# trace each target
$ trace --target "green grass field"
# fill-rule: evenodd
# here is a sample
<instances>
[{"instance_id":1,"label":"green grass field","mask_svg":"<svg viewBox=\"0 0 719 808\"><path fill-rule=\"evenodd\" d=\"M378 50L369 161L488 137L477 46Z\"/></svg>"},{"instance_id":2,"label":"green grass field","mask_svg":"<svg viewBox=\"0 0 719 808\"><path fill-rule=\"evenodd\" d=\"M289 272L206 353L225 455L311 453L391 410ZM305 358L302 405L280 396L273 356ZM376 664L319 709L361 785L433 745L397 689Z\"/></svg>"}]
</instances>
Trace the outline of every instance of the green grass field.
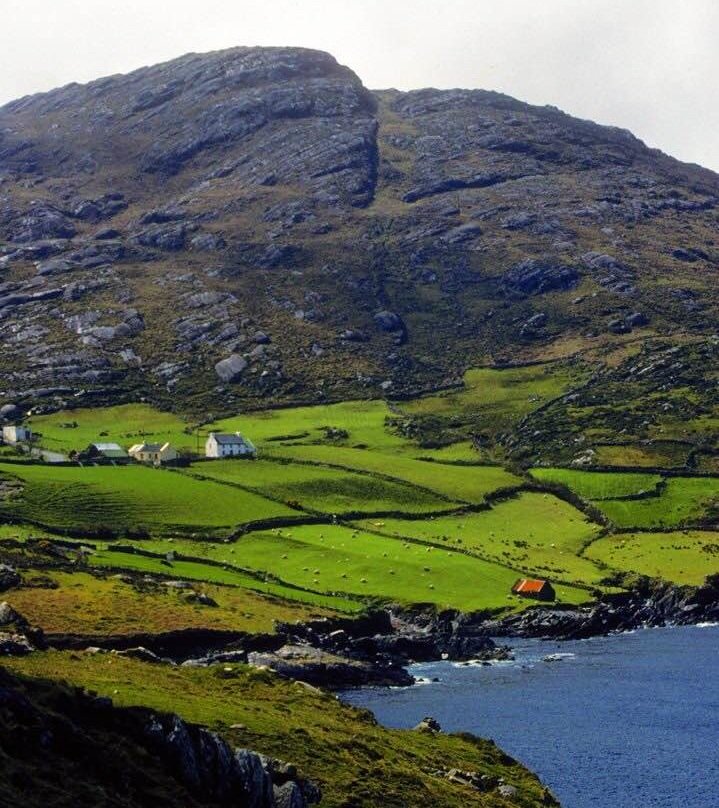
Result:
<instances>
[{"instance_id":1,"label":"green grass field","mask_svg":"<svg viewBox=\"0 0 719 808\"><path fill-rule=\"evenodd\" d=\"M527 492L515 497L495 504L489 509L478 513L441 517L423 521L395 519L367 520L359 523L368 528L394 537L408 537L452 548L462 548L486 559L513 567L519 572L582 585L595 585L604 575L595 564L579 555L584 546L595 538L600 527L588 521L582 513L567 503L551 495Z\"/></svg>"},{"instance_id":2,"label":"green grass field","mask_svg":"<svg viewBox=\"0 0 719 808\"><path fill-rule=\"evenodd\" d=\"M355 512L379 512L397 510L411 513L452 509L455 505L449 500L415 486L374 476L327 468L316 465L260 460L250 462L239 460L221 460L194 464L186 473L192 475L251 488L266 496L286 502L296 503L305 509L329 514Z\"/></svg>"},{"instance_id":3,"label":"green grass field","mask_svg":"<svg viewBox=\"0 0 719 808\"><path fill-rule=\"evenodd\" d=\"M683 584L700 585L706 576L719 573L719 533L704 531L688 531L624 533L606 536L593 543L586 551L587 557L605 564L615 570L637 573Z\"/></svg>"},{"instance_id":4,"label":"green grass field","mask_svg":"<svg viewBox=\"0 0 719 808\"><path fill-rule=\"evenodd\" d=\"M362 610L362 603L339 596L327 595L318 588L312 591L290 585L246 571L250 568L243 557L228 557L223 565L204 563L200 561L178 559L168 563L163 556L154 557L108 548L101 548L88 557L88 562L92 567L147 573L164 576L168 578L202 582L237 587L289 600L346 612L356 612ZM220 555L215 544L196 543L195 548L206 551L201 554L211 560ZM177 544L164 544L160 541L150 544L150 548L167 550L177 548ZM272 575L282 578L279 570ZM283 578L291 585L296 582ZM257 568L257 572L262 572L263 568ZM191 549L192 544L188 544L187 549ZM181 543L179 550L184 549Z\"/></svg>"},{"instance_id":5,"label":"green grass field","mask_svg":"<svg viewBox=\"0 0 719 808\"><path fill-rule=\"evenodd\" d=\"M656 490L657 485L663 480L662 475L625 472L604 472L584 471L561 468L536 468L531 471L531 475L539 481L551 483L558 483L565 486L576 493L585 500L599 500L612 499L635 495Z\"/></svg>"},{"instance_id":6,"label":"green grass field","mask_svg":"<svg viewBox=\"0 0 719 808\"><path fill-rule=\"evenodd\" d=\"M523 571L448 548L443 549L382 535L366 530L335 525L306 525L297 527L249 533L233 544L213 544L175 539L171 544L163 540L136 543L149 550L162 554L172 549L184 556L200 557L261 572L269 572L283 581L306 590L389 601L433 603L465 610L524 607L529 602L510 596L511 587ZM559 586L558 597L567 602L579 602L587 599L587 592Z\"/></svg>"},{"instance_id":7,"label":"green grass field","mask_svg":"<svg viewBox=\"0 0 719 808\"><path fill-rule=\"evenodd\" d=\"M505 428L542 404L561 395L583 380L583 371L549 363L522 367L501 369L483 368L467 370L464 379L464 388L427 396L400 405L403 412L416 415L481 416L481 428L494 432Z\"/></svg>"},{"instance_id":8,"label":"green grass field","mask_svg":"<svg viewBox=\"0 0 719 808\"><path fill-rule=\"evenodd\" d=\"M617 527L624 528L668 528L704 522L709 512L719 500L719 478L705 478L673 477L666 480L666 484L659 497L650 497L640 500L600 500L596 504Z\"/></svg>"},{"instance_id":9,"label":"green grass field","mask_svg":"<svg viewBox=\"0 0 719 808\"><path fill-rule=\"evenodd\" d=\"M433 463L400 455L362 449L316 445L279 446L275 451L278 455L308 462L328 464L333 466L356 469L400 479L433 491L445 497L471 503L481 503L488 494L498 489L520 485L521 479L498 466L462 466Z\"/></svg>"},{"instance_id":10,"label":"green grass field","mask_svg":"<svg viewBox=\"0 0 719 808\"><path fill-rule=\"evenodd\" d=\"M525 491L477 513L456 513L458 507L483 505L488 496L503 489L522 488L523 479L498 465L483 465L466 437L449 446L427 449L396 431L390 422L399 418L437 418L449 424L458 421L486 435L510 428L528 413L582 382L583 367L552 363L521 368L468 370L463 388L392 405L382 401L357 401L247 413L201 427L202 441L209 430L242 431L261 449L255 462L229 461L199 462L177 472L135 467L62 468L0 463L0 475L14 475L26 482L22 495L0 501L0 515L34 521L50 531L109 529L119 536L144 530L150 538L137 544L161 555L171 550L219 564L177 560L169 574L217 585L256 588L301 602L336 607L358 609L356 598L424 602L466 609L516 607L506 595L515 577L526 574L548 577L554 582L595 588L611 569L627 569L632 551L638 552L637 566L644 566L643 548L632 543L615 566L601 554L609 537L592 544L601 527L555 496ZM700 524L710 518L719 499L719 478L669 477L657 473L594 471L538 467L529 472L537 482L560 483L603 512L614 527L623 530L664 529ZM32 419L45 447L63 451L80 447L100 437L127 445L139 439L168 440L186 451L196 448L192 427L173 414L158 412L143 404L102 409L69 411ZM338 524L249 533L233 544L215 544L193 539L226 537L242 524L271 517L292 517L301 522L303 514L367 514L356 530ZM162 559L104 550L91 558L91 564L168 575ZM679 562L657 566L680 581L692 565ZM573 602L587 595L570 587L561 591L562 599ZM448 550L428 549L404 539L434 544ZM265 582L242 570L274 576ZM442 560L429 565L428 556Z\"/></svg>"},{"instance_id":11,"label":"green grass field","mask_svg":"<svg viewBox=\"0 0 719 808\"><path fill-rule=\"evenodd\" d=\"M80 408L34 417L29 422L33 431L40 435L40 444L46 448L65 453L74 449L79 451L96 441L117 442L126 448L132 444L146 440L152 442L170 441L179 449L195 450L195 436L184 431L192 426L174 414L160 411L146 404L129 404L103 408Z\"/></svg>"},{"instance_id":12,"label":"green grass field","mask_svg":"<svg viewBox=\"0 0 719 808\"><path fill-rule=\"evenodd\" d=\"M52 529L81 530L105 529L118 533L130 530L146 529L152 532L201 532L211 534L226 534L239 524L261 519L296 514L289 508L253 493L207 481L200 481L180 473L137 466L66 467L0 464L0 475L17 477L26 484L22 494L0 505L10 515L31 520Z\"/></svg>"}]
</instances>

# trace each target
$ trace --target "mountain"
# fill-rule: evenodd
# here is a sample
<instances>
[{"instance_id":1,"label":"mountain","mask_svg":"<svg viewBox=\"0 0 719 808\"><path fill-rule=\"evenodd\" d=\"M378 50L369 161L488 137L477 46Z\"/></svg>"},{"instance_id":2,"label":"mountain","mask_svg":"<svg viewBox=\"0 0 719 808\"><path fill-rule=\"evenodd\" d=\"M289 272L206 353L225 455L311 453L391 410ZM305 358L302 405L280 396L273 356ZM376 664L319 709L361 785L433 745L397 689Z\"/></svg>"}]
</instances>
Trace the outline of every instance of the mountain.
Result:
<instances>
[{"instance_id":1,"label":"mountain","mask_svg":"<svg viewBox=\"0 0 719 808\"><path fill-rule=\"evenodd\" d=\"M374 396L400 397L457 383L466 367L581 356L593 363L633 339L647 345L703 340L715 329L719 175L652 150L628 132L573 118L552 107L536 107L487 90L368 91L354 73L323 52L291 48L237 48L203 55L191 54L160 65L20 99L0 108L0 400L46 411L70 402L88 404L142 399L186 412L203 413L295 402Z\"/></svg>"}]
</instances>

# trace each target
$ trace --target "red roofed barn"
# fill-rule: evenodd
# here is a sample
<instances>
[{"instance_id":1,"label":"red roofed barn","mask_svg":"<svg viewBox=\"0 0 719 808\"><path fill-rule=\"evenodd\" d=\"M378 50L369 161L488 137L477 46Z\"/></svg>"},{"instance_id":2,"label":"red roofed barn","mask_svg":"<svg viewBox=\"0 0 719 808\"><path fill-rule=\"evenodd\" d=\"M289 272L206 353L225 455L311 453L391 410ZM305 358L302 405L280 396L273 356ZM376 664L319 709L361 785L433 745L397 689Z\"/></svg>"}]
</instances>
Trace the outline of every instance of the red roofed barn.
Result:
<instances>
[{"instance_id":1,"label":"red roofed barn","mask_svg":"<svg viewBox=\"0 0 719 808\"><path fill-rule=\"evenodd\" d=\"M526 597L544 601L553 601L556 597L555 591L549 581L541 579L523 579L518 580L512 588L512 593L516 594L522 597Z\"/></svg>"}]
</instances>

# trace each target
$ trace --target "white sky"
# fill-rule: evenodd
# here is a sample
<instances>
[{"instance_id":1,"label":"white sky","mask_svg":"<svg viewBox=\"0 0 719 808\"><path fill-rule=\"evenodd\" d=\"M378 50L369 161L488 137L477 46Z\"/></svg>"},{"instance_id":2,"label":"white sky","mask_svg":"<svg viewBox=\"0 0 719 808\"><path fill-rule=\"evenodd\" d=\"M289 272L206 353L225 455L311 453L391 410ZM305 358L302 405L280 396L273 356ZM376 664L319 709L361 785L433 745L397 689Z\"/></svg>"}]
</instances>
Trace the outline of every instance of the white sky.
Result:
<instances>
[{"instance_id":1,"label":"white sky","mask_svg":"<svg viewBox=\"0 0 719 808\"><path fill-rule=\"evenodd\" d=\"M467 87L499 90L531 103L553 104L574 115L628 128L648 143L681 159L719 169L719 0L0 0L0 102L74 81L83 81L161 61L192 51L200 52L239 45L295 45L325 49L354 70L369 88Z\"/></svg>"}]
</instances>

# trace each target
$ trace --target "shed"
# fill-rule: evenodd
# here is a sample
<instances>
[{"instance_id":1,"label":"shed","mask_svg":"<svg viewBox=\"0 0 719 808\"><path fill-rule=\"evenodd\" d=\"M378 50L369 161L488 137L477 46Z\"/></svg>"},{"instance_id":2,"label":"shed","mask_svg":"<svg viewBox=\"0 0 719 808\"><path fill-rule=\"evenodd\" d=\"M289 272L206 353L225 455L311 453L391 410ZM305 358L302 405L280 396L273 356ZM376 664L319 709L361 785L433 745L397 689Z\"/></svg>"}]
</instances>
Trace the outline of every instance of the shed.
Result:
<instances>
[{"instance_id":1,"label":"shed","mask_svg":"<svg viewBox=\"0 0 719 808\"><path fill-rule=\"evenodd\" d=\"M253 457L257 454L257 450L250 440L244 437L238 432L232 434L211 432L206 440L205 449L205 455L209 458L236 457Z\"/></svg>"},{"instance_id":2,"label":"shed","mask_svg":"<svg viewBox=\"0 0 719 808\"><path fill-rule=\"evenodd\" d=\"M555 600L556 596L555 590L549 581L542 579L530 579L522 578L517 581L512 588L512 593L524 597L544 601L551 601Z\"/></svg>"},{"instance_id":3,"label":"shed","mask_svg":"<svg viewBox=\"0 0 719 808\"><path fill-rule=\"evenodd\" d=\"M80 458L92 460L105 460L115 462L129 462L130 459L126 451L116 443L92 443L80 454Z\"/></svg>"}]
</instances>

